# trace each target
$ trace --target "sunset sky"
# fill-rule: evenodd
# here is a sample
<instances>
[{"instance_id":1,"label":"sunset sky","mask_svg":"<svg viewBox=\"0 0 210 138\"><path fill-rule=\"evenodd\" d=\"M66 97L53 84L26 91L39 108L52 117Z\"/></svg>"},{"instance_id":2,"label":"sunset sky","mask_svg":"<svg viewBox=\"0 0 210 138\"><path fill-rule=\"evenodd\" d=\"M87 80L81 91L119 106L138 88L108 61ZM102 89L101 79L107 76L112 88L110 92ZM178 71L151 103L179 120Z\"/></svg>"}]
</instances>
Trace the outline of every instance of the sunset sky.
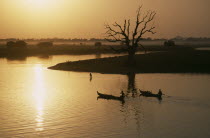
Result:
<instances>
[{"instance_id":1,"label":"sunset sky","mask_svg":"<svg viewBox=\"0 0 210 138\"><path fill-rule=\"evenodd\" d=\"M189 36L198 37L210 37L210 0L0 0L0 38L52 38L56 37L63 38L90 38L94 37L99 38L104 38L104 23L122 22L125 19L130 19L134 20L138 6L142 4L145 10L155 10L157 14L155 21L157 34L152 37L157 38L163 38L161 37L170 38L179 35L187 37Z\"/></svg>"}]
</instances>

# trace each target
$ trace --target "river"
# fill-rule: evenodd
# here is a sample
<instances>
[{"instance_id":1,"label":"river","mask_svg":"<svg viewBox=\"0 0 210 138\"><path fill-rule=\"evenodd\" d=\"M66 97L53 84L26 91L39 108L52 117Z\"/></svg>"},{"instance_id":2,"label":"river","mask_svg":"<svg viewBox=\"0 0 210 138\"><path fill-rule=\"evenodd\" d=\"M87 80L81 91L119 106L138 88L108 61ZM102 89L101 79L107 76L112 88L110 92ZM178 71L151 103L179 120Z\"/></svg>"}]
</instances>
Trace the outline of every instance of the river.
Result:
<instances>
[{"instance_id":1,"label":"river","mask_svg":"<svg viewBox=\"0 0 210 138\"><path fill-rule=\"evenodd\" d=\"M210 75L206 74L140 74L120 75L92 73L92 79L90 79L89 73L50 70L46 68L60 62L80 60L112 56L116 55L106 55L91 55L73 56L69 55L32 57L17 59L0 58L0 137L4 138L9 137L34 137L89 138L133 138L140 137L144 138L163 137L196 137L210 137L210 101ZM122 89L126 94L125 103L111 100L97 99L96 91L119 96ZM140 97L138 89L156 92L161 89L165 95L161 101L155 98ZM138 91L134 94L133 89Z\"/></svg>"}]
</instances>

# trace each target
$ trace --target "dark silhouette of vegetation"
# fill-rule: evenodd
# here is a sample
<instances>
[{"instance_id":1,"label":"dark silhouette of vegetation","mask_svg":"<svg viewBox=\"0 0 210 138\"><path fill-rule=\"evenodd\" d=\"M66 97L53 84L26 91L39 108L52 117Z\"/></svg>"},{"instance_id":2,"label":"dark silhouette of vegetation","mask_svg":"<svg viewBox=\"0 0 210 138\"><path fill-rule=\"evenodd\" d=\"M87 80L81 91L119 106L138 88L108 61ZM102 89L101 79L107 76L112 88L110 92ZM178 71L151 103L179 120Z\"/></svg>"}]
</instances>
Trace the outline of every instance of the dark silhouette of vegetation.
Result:
<instances>
[{"instance_id":1,"label":"dark silhouette of vegetation","mask_svg":"<svg viewBox=\"0 0 210 138\"><path fill-rule=\"evenodd\" d=\"M10 42L7 42L6 46L8 47L6 48L10 48L14 47L15 43L14 41L9 41Z\"/></svg>"},{"instance_id":2,"label":"dark silhouette of vegetation","mask_svg":"<svg viewBox=\"0 0 210 138\"><path fill-rule=\"evenodd\" d=\"M128 52L128 65L135 65L135 54L137 50L138 46L144 47L139 43L143 36L148 33L155 34L154 29L155 29L154 24L152 21L154 20L156 13L155 11L147 11L147 13L143 15L142 10L142 6L140 6L137 11L135 26L133 31L131 33L131 27L130 18L129 20L125 20L123 25L121 25L116 22L111 26L109 24L105 25L106 32L107 36L107 40L111 42L123 42L121 43L125 44L126 48L121 49L120 51L124 51Z\"/></svg>"},{"instance_id":3,"label":"dark silhouette of vegetation","mask_svg":"<svg viewBox=\"0 0 210 138\"><path fill-rule=\"evenodd\" d=\"M40 48L49 48L53 46L53 42L41 42L36 45Z\"/></svg>"},{"instance_id":4,"label":"dark silhouette of vegetation","mask_svg":"<svg viewBox=\"0 0 210 138\"><path fill-rule=\"evenodd\" d=\"M194 37L190 37L185 40L187 41L210 41L210 38L204 37L197 37L199 38Z\"/></svg>"},{"instance_id":5,"label":"dark silhouette of vegetation","mask_svg":"<svg viewBox=\"0 0 210 138\"><path fill-rule=\"evenodd\" d=\"M175 46L175 42L172 40L168 40L164 42L164 46L167 47Z\"/></svg>"},{"instance_id":6,"label":"dark silhouette of vegetation","mask_svg":"<svg viewBox=\"0 0 210 138\"><path fill-rule=\"evenodd\" d=\"M98 47L102 46L102 43L100 42L95 42L95 44L94 45Z\"/></svg>"},{"instance_id":7,"label":"dark silhouette of vegetation","mask_svg":"<svg viewBox=\"0 0 210 138\"><path fill-rule=\"evenodd\" d=\"M27 48L27 43L25 41L19 40L21 41L16 41L16 47L23 48Z\"/></svg>"},{"instance_id":8,"label":"dark silhouette of vegetation","mask_svg":"<svg viewBox=\"0 0 210 138\"><path fill-rule=\"evenodd\" d=\"M43 38L39 39L31 38L29 39L22 39L23 41L28 42L28 41L33 42L103 42L107 41L107 39L103 39L93 38L87 39L83 38L85 39L75 38L74 39L68 38ZM195 41L209 42L210 40L210 38L206 37L187 37L177 36L175 37L170 39L170 40L181 41L190 41L197 42ZM151 37L143 38L142 36L141 41L165 41L168 39L164 38L149 38ZM15 38L7 38L5 39L0 39L0 42L17 41L19 41L19 39Z\"/></svg>"},{"instance_id":9,"label":"dark silhouette of vegetation","mask_svg":"<svg viewBox=\"0 0 210 138\"><path fill-rule=\"evenodd\" d=\"M8 46L6 47L10 49L13 48L18 48L23 49L27 48L27 43L25 41L19 40L21 41L15 41L17 42L11 41L7 42L6 46Z\"/></svg>"}]
</instances>

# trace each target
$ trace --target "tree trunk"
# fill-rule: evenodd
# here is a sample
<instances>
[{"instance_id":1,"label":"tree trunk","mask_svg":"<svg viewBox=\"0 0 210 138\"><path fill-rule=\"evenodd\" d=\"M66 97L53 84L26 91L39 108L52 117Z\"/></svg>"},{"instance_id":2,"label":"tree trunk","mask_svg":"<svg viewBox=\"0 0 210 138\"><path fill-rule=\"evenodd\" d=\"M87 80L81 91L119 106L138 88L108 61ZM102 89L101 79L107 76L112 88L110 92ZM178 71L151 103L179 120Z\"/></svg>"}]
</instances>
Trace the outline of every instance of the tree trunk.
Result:
<instances>
[{"instance_id":1,"label":"tree trunk","mask_svg":"<svg viewBox=\"0 0 210 138\"><path fill-rule=\"evenodd\" d=\"M134 66L136 63L135 58L135 54L136 50L132 48L132 50L131 48L128 52L128 65L130 66Z\"/></svg>"},{"instance_id":2,"label":"tree trunk","mask_svg":"<svg viewBox=\"0 0 210 138\"><path fill-rule=\"evenodd\" d=\"M127 74L128 78L128 91L131 92L135 89L136 89L135 86L135 76L136 74L134 72L130 72Z\"/></svg>"}]
</instances>

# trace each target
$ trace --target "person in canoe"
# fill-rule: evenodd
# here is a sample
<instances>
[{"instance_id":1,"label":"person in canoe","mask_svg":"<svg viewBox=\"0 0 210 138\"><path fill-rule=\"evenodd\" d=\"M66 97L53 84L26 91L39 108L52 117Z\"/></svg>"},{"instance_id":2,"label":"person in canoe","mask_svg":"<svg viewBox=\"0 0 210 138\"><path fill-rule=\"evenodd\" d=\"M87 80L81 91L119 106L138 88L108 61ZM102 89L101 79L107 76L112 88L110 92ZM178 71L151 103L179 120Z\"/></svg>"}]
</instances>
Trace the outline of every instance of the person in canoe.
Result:
<instances>
[{"instance_id":1,"label":"person in canoe","mask_svg":"<svg viewBox=\"0 0 210 138\"><path fill-rule=\"evenodd\" d=\"M161 89L159 89L158 95L160 96L164 95L163 94Z\"/></svg>"}]
</instances>

